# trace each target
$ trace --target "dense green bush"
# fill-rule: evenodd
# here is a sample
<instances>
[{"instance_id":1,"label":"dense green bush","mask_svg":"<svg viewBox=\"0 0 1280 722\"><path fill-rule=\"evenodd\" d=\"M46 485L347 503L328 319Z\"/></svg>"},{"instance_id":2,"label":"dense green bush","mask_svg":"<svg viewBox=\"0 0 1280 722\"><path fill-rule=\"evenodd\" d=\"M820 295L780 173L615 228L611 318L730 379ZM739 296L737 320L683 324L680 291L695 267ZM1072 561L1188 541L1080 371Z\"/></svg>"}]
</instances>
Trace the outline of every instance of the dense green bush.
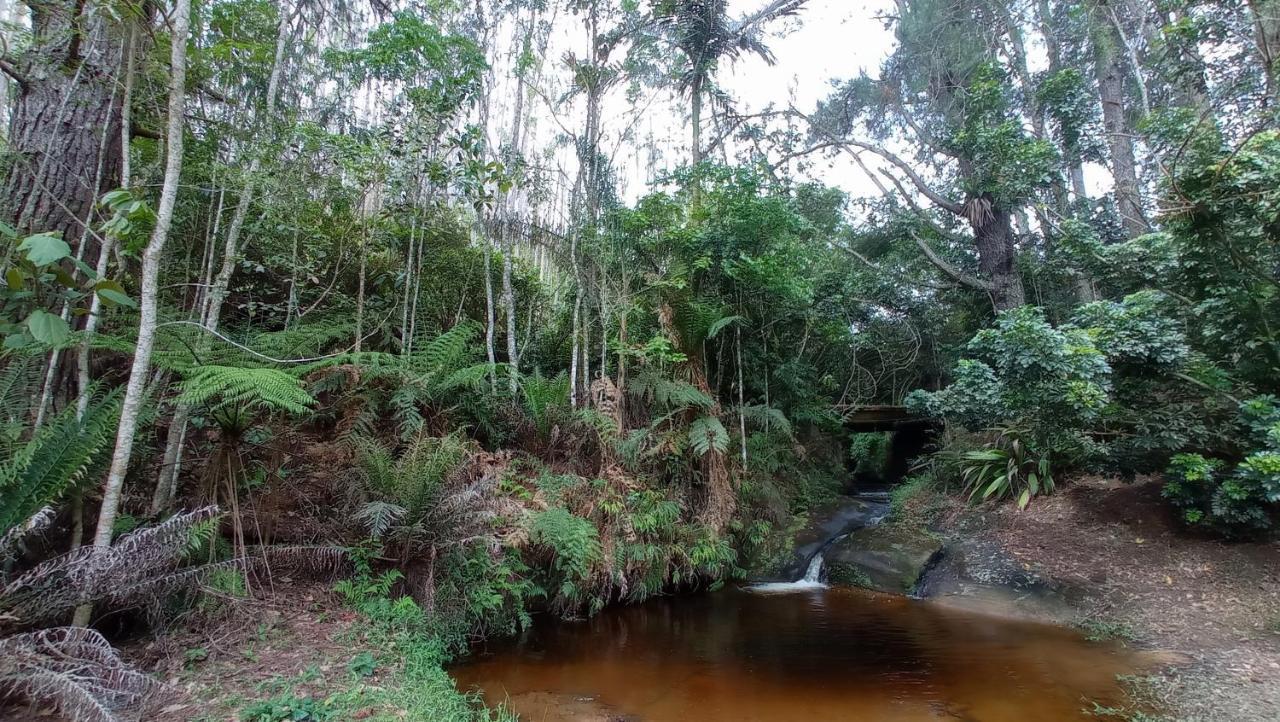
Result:
<instances>
[{"instance_id":1,"label":"dense green bush","mask_svg":"<svg viewBox=\"0 0 1280 722\"><path fill-rule=\"evenodd\" d=\"M1232 467L1229 461L1195 454L1182 454L1175 456L1166 471L1163 493L1180 511L1184 521L1191 525L1217 529L1231 535L1252 535L1270 528L1280 504L1280 404L1274 396L1260 396L1242 403L1240 409L1240 426L1251 445L1240 462Z\"/></svg>"},{"instance_id":2,"label":"dense green bush","mask_svg":"<svg viewBox=\"0 0 1280 722\"><path fill-rule=\"evenodd\" d=\"M952 384L937 392L914 391L906 401L910 408L974 430L999 426L1013 426L1023 430L1019 437L1035 454L1050 454L1056 459L1074 463L1097 457L1100 449L1087 432L1094 426L1110 399L1111 368L1086 331L1073 327L1053 328L1039 308L1023 307L1001 314L994 327L978 332L965 348L966 358L957 363Z\"/></svg>"}]
</instances>

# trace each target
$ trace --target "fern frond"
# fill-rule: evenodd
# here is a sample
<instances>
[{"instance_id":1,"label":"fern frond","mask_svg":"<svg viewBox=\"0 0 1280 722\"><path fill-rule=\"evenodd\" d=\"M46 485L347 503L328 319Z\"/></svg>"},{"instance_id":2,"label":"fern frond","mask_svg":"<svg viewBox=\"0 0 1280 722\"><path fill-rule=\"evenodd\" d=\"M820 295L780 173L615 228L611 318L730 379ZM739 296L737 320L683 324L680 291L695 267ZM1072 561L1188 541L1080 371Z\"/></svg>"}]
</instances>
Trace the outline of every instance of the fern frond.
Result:
<instances>
[{"instance_id":1,"label":"fern frond","mask_svg":"<svg viewBox=\"0 0 1280 722\"><path fill-rule=\"evenodd\" d=\"M117 389L105 395L94 398L81 421L76 419L74 407L66 408L43 426L36 434L6 460L0 462L0 535L27 520L40 508L56 501L85 477L92 469L103 461L113 439L120 410L121 390Z\"/></svg>"},{"instance_id":2,"label":"fern frond","mask_svg":"<svg viewBox=\"0 0 1280 722\"><path fill-rule=\"evenodd\" d=\"M737 409L747 421L760 428L766 428L790 436L792 432L792 425L783 412L775 407L760 404L758 405L745 405Z\"/></svg>"},{"instance_id":3,"label":"fern frond","mask_svg":"<svg viewBox=\"0 0 1280 722\"><path fill-rule=\"evenodd\" d=\"M239 407L270 412L282 411L293 414L305 414L316 402L306 391L297 377L276 369L207 365L193 369L181 384L182 391L178 401L195 406L207 406L213 411L234 407Z\"/></svg>"},{"instance_id":4,"label":"fern frond","mask_svg":"<svg viewBox=\"0 0 1280 722\"><path fill-rule=\"evenodd\" d=\"M712 452L723 453L727 450L729 441L728 433L719 419L713 416L705 415L694 420L690 425L688 431L688 439L691 447L695 454L700 457Z\"/></svg>"}]
</instances>

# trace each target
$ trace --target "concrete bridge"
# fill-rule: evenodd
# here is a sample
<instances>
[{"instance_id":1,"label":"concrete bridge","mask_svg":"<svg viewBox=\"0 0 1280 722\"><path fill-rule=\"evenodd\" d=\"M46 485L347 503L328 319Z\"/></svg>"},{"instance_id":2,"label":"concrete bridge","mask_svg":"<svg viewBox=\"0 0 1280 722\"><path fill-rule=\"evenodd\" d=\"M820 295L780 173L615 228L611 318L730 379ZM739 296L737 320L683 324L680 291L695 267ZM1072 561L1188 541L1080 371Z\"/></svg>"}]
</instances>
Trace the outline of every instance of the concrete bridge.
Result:
<instances>
[{"instance_id":1,"label":"concrete bridge","mask_svg":"<svg viewBox=\"0 0 1280 722\"><path fill-rule=\"evenodd\" d=\"M857 407L846 413L844 423L847 428L859 432L882 431L893 431L907 426L930 425L932 420L911 414L905 406L883 405L869 405Z\"/></svg>"}]
</instances>

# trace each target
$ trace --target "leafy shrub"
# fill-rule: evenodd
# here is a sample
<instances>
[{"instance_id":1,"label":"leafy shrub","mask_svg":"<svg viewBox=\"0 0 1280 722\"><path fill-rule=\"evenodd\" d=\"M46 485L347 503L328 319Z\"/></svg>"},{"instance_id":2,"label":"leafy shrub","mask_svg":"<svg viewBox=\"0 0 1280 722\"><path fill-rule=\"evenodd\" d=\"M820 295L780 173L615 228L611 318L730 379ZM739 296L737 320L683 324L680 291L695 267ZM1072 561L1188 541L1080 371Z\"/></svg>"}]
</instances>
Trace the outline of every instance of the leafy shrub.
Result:
<instances>
[{"instance_id":1,"label":"leafy shrub","mask_svg":"<svg viewBox=\"0 0 1280 722\"><path fill-rule=\"evenodd\" d=\"M1115 371L1134 370L1149 374L1157 370L1175 368L1187 361L1190 352L1179 322L1164 309L1168 302L1166 296L1158 291L1144 291L1125 297L1121 302L1101 301L1088 304L1078 309L1072 319L1072 326L1084 330Z\"/></svg>"},{"instance_id":2,"label":"leafy shrub","mask_svg":"<svg viewBox=\"0 0 1280 722\"><path fill-rule=\"evenodd\" d=\"M1025 442L1017 430L1003 428L994 442L984 449L964 453L961 461L962 479L970 500L1016 498L1019 508L1025 508L1035 496L1053 493L1054 484L1048 453L1038 453Z\"/></svg>"},{"instance_id":3,"label":"leafy shrub","mask_svg":"<svg viewBox=\"0 0 1280 722\"><path fill-rule=\"evenodd\" d=\"M1183 520L1190 525L1214 528L1230 535L1245 536L1258 533L1270 527L1280 499L1280 404L1274 396L1260 396L1241 403L1239 419L1245 437L1259 447L1249 451L1239 463L1228 471L1228 463L1220 459L1207 458L1199 454L1183 454L1175 456L1166 470L1163 495L1180 510Z\"/></svg>"},{"instance_id":4,"label":"leafy shrub","mask_svg":"<svg viewBox=\"0 0 1280 722\"><path fill-rule=\"evenodd\" d=\"M307 697L301 697L291 693L285 693L271 698L253 703L243 708L240 712L239 718L245 722L325 722L336 718L335 713L328 701Z\"/></svg>"},{"instance_id":5,"label":"leafy shrub","mask_svg":"<svg viewBox=\"0 0 1280 722\"><path fill-rule=\"evenodd\" d=\"M873 432L852 434L849 451L850 457L855 463L855 474L868 475L879 478L886 473L892 436L887 432Z\"/></svg>"},{"instance_id":6,"label":"leafy shrub","mask_svg":"<svg viewBox=\"0 0 1280 722\"><path fill-rule=\"evenodd\" d=\"M957 364L952 385L933 393L914 391L906 403L913 408L974 430L1001 425L1015 426L1023 431L1018 435L1025 445L1065 461L1079 461L1097 454L1096 446L1086 434L1109 401L1111 368L1086 331L1073 328L1057 329L1050 325L1039 308L1023 307L1002 313L994 328L980 330L966 347L967 358Z\"/></svg>"}]
</instances>

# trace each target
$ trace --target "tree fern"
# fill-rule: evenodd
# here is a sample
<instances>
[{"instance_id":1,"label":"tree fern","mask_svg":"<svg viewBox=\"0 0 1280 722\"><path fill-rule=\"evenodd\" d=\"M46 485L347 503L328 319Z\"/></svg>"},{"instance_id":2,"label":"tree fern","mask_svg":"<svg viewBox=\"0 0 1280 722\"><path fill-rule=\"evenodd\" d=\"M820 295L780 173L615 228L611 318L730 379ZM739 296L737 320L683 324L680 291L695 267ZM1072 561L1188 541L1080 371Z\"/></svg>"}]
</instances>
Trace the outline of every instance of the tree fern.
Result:
<instances>
[{"instance_id":1,"label":"tree fern","mask_svg":"<svg viewBox=\"0 0 1280 722\"><path fill-rule=\"evenodd\" d=\"M215 418L228 420L243 412L281 412L300 414L308 412L315 400L306 392L298 378L277 369L265 368L248 368L210 365L194 368L182 382L179 402L206 407Z\"/></svg>"},{"instance_id":2,"label":"tree fern","mask_svg":"<svg viewBox=\"0 0 1280 722\"><path fill-rule=\"evenodd\" d=\"M792 435L792 425L784 413L775 407L761 404L757 405L746 405L736 409L741 413L745 420L760 428L765 428L788 436Z\"/></svg>"},{"instance_id":3,"label":"tree fern","mask_svg":"<svg viewBox=\"0 0 1280 722\"><path fill-rule=\"evenodd\" d=\"M676 410L694 407L701 408L712 408L715 400L686 381L667 378L651 370L636 375L628 384L628 389L631 394L641 397L646 402L668 410Z\"/></svg>"}]
</instances>

